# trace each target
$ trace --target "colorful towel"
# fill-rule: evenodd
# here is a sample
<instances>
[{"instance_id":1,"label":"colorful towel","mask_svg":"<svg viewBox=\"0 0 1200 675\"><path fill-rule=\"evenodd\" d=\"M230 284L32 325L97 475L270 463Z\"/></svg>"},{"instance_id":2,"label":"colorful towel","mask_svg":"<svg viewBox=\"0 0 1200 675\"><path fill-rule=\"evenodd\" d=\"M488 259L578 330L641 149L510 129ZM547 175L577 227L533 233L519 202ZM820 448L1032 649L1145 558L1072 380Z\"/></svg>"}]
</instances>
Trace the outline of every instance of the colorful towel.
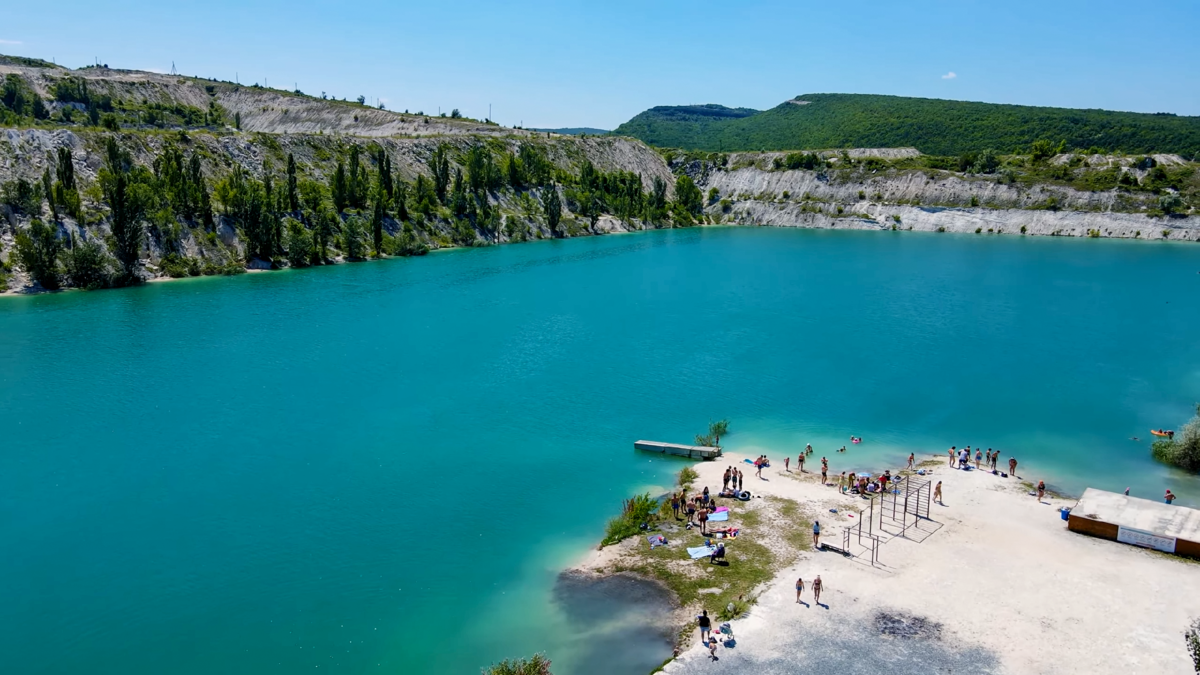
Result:
<instances>
[{"instance_id":1,"label":"colorful towel","mask_svg":"<svg viewBox=\"0 0 1200 675\"><path fill-rule=\"evenodd\" d=\"M702 547L687 548L689 555L692 559L697 559L710 556L717 550L717 546L700 546Z\"/></svg>"},{"instance_id":2,"label":"colorful towel","mask_svg":"<svg viewBox=\"0 0 1200 675\"><path fill-rule=\"evenodd\" d=\"M729 511L729 508L724 506L720 506L715 509L713 513L717 513Z\"/></svg>"},{"instance_id":3,"label":"colorful towel","mask_svg":"<svg viewBox=\"0 0 1200 675\"><path fill-rule=\"evenodd\" d=\"M729 511L723 511L711 514L710 514L708 518L708 522L713 522L728 521L729 515Z\"/></svg>"}]
</instances>

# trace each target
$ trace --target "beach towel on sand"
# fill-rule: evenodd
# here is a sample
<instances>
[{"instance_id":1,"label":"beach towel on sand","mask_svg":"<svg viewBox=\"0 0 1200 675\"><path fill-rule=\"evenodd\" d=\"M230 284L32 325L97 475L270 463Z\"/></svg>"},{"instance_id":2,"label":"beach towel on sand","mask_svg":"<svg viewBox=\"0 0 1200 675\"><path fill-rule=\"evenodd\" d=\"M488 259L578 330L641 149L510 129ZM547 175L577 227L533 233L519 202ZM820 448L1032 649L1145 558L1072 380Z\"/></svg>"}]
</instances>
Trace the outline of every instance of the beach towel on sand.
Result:
<instances>
[{"instance_id":1,"label":"beach towel on sand","mask_svg":"<svg viewBox=\"0 0 1200 675\"><path fill-rule=\"evenodd\" d=\"M728 521L729 514L728 510L715 513L708 515L708 521L711 522Z\"/></svg>"},{"instance_id":2,"label":"beach towel on sand","mask_svg":"<svg viewBox=\"0 0 1200 675\"><path fill-rule=\"evenodd\" d=\"M717 546L700 546L702 547L687 548L689 555L692 559L697 559L710 556L717 550Z\"/></svg>"},{"instance_id":3,"label":"beach towel on sand","mask_svg":"<svg viewBox=\"0 0 1200 675\"><path fill-rule=\"evenodd\" d=\"M714 512L717 513L729 511L729 508L724 506L720 506L715 509Z\"/></svg>"}]
</instances>

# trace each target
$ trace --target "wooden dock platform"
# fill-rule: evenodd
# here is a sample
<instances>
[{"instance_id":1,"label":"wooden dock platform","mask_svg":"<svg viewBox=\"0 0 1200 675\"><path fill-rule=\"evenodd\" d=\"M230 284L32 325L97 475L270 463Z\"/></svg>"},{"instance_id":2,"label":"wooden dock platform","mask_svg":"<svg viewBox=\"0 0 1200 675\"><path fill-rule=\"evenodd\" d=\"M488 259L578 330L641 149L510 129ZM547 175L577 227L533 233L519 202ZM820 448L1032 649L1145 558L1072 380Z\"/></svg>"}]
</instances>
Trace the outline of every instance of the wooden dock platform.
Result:
<instances>
[{"instance_id":1,"label":"wooden dock platform","mask_svg":"<svg viewBox=\"0 0 1200 675\"><path fill-rule=\"evenodd\" d=\"M693 446L653 441L639 440L634 443L635 450L665 454L669 454L694 459L713 460L720 456L722 451L719 447L699 446Z\"/></svg>"},{"instance_id":2,"label":"wooden dock platform","mask_svg":"<svg viewBox=\"0 0 1200 675\"><path fill-rule=\"evenodd\" d=\"M1200 557L1200 510L1132 497L1089 487L1068 514L1068 529L1075 532L1186 556Z\"/></svg>"}]
</instances>

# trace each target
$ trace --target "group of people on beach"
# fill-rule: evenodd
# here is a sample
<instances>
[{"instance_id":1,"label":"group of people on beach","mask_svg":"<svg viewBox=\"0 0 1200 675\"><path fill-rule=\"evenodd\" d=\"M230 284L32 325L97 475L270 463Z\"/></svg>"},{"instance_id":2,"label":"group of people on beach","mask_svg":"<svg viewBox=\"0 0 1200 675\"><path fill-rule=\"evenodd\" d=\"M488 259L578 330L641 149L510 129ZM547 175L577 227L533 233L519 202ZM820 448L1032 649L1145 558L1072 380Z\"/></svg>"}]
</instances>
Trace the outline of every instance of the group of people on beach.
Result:
<instances>
[{"instance_id":1,"label":"group of people on beach","mask_svg":"<svg viewBox=\"0 0 1200 675\"><path fill-rule=\"evenodd\" d=\"M996 472L1000 453L989 448L985 452L981 447L977 447L974 452L974 469L980 469L982 464L986 469ZM948 450L949 464L951 468L965 469L970 467L972 456L971 445L960 449L952 445ZM1010 457L1008 462L1009 474L1015 477L1018 463L1016 457ZM910 455L910 466L912 460Z\"/></svg>"},{"instance_id":2,"label":"group of people on beach","mask_svg":"<svg viewBox=\"0 0 1200 675\"><path fill-rule=\"evenodd\" d=\"M813 593L815 604L820 605L820 597L822 589L822 583L820 575L817 575L811 583L811 589ZM808 605L802 601L802 596L805 589L805 584L802 577L797 579L796 584L796 603Z\"/></svg>"},{"instance_id":3,"label":"group of people on beach","mask_svg":"<svg viewBox=\"0 0 1200 675\"><path fill-rule=\"evenodd\" d=\"M742 489L743 475L740 470L733 466L728 466L723 475L722 491L730 490L739 491ZM761 477L761 467L759 467L759 477Z\"/></svg>"},{"instance_id":4,"label":"group of people on beach","mask_svg":"<svg viewBox=\"0 0 1200 675\"><path fill-rule=\"evenodd\" d=\"M858 475L854 472L842 472L838 482L839 491L843 494L860 494L864 499L873 494L887 492L888 484L895 481L889 469L885 470L883 474L873 479L867 474Z\"/></svg>"},{"instance_id":5,"label":"group of people on beach","mask_svg":"<svg viewBox=\"0 0 1200 675\"><path fill-rule=\"evenodd\" d=\"M690 497L682 490L671 494L671 507L676 520L680 519L680 513L686 514L688 527L699 525L702 534L708 534L707 527L709 516L715 512L716 505L710 494L708 487L704 487L701 493Z\"/></svg>"}]
</instances>

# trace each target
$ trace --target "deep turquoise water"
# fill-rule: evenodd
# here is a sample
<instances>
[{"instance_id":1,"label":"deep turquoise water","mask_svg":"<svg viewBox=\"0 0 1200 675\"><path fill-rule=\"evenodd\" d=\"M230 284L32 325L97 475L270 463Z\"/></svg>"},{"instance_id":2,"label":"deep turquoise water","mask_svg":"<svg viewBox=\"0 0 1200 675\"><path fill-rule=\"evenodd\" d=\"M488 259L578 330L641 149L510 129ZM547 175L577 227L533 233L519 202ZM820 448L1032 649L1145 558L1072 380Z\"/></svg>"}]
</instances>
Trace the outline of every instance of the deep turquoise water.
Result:
<instances>
[{"instance_id":1,"label":"deep turquoise water","mask_svg":"<svg viewBox=\"0 0 1200 675\"><path fill-rule=\"evenodd\" d=\"M731 419L728 447L777 455L811 441L823 455L855 433L866 438L835 470L968 443L1017 454L1025 474L1075 492L1089 485L1157 497L1168 485L1188 504L1200 503L1200 482L1155 465L1148 457L1148 428L1181 425L1200 394L1200 248L1191 245L1036 238L713 228L527 244L325 269L184 281L123 291L0 299L0 648L6 672L119 674L470 672L498 658L546 649L562 675L582 672L608 649L605 626L564 610L551 594L558 570L596 541L622 496L668 484L680 464L633 453L636 438L686 441L712 418Z\"/></svg>"}]
</instances>

